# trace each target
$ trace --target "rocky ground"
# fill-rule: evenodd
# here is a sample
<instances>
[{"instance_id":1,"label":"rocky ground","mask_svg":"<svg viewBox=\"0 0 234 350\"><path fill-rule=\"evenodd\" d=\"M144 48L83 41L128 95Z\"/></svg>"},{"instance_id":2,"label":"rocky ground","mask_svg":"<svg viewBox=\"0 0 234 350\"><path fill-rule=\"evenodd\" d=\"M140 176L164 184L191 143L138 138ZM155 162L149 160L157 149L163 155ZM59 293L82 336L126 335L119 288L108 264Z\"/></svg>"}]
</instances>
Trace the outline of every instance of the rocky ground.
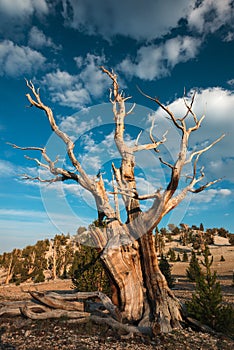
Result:
<instances>
[{"instance_id":1,"label":"rocky ground","mask_svg":"<svg viewBox=\"0 0 234 350\"><path fill-rule=\"evenodd\" d=\"M66 319L38 321L40 320L35 321L21 317L14 317L0 316L0 349L35 350L39 349L48 350L68 350L76 349L83 350L87 349L98 350L126 349L137 350L162 350L229 350L234 349L234 341L231 339L221 334L201 332L187 326L180 330L175 331L169 334L159 336L153 339L145 337L144 338L124 339L110 329L106 326L91 325L90 323L81 325ZM228 303L234 303L234 288L232 285L232 275L234 267L233 260L233 247L226 245L226 242L219 240L212 248L212 254L214 257L214 268L217 272L222 288L224 301ZM71 280L59 280L53 282L34 285L25 284L21 286L0 286L0 302L5 300L20 300L29 298L28 290L36 289L40 291L53 290L68 290L72 288ZM192 293L194 290L194 285L186 280L185 273L188 263L179 262L173 264L172 272L175 278L175 285L174 292L180 301L184 302L191 298ZM225 256L225 262L220 262L220 255ZM174 243L178 251L183 248L178 245L178 243Z\"/></svg>"},{"instance_id":2,"label":"rocky ground","mask_svg":"<svg viewBox=\"0 0 234 350\"><path fill-rule=\"evenodd\" d=\"M87 349L98 350L126 349L137 350L159 350L163 349L168 350L229 350L234 348L234 341L227 337L221 334L212 334L195 330L188 326L182 329L166 335L162 335L152 339L147 337L143 338L124 339L106 326L101 326L90 324L91 323L81 325L73 321L67 319L35 321L21 317L12 317L0 316L0 349L34 350L40 349L47 350L68 350L76 349L83 350ZM0 300L20 300L28 298L27 290L33 288L33 286L25 285L21 287L20 286L0 287ZM190 298L194 287L192 283L188 284L182 277L176 283L174 291L177 297L183 302ZM41 284L37 285L37 290L69 290L71 287L71 281L57 281L51 283ZM227 302L234 303L233 288L230 283L222 288Z\"/></svg>"},{"instance_id":3,"label":"rocky ground","mask_svg":"<svg viewBox=\"0 0 234 350\"><path fill-rule=\"evenodd\" d=\"M94 326L90 324L82 325L77 325L75 322L71 323L67 320L45 321L34 321L27 319L22 319L21 317L13 318L4 317L1 321L0 332L0 349L9 350L17 349L18 350L35 350L39 349L48 350L70 350L75 349L84 350L88 349L97 350L120 350L125 349L138 350L162 350L160 349L170 350L229 350L234 348L234 342L230 339L221 334L214 335L198 332L188 328L176 331L166 335L161 335L154 339L146 338L122 339L107 327Z\"/></svg>"}]
</instances>

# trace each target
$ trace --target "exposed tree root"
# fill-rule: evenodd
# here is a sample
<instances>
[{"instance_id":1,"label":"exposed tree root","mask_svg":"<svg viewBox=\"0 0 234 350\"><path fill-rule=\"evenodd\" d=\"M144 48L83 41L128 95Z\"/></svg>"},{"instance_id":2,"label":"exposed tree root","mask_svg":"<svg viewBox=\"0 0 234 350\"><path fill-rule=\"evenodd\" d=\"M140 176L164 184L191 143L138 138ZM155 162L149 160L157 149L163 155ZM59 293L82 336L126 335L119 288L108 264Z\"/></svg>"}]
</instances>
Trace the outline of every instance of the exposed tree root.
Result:
<instances>
[{"instance_id":1,"label":"exposed tree root","mask_svg":"<svg viewBox=\"0 0 234 350\"><path fill-rule=\"evenodd\" d=\"M44 292L29 291L29 293L32 297L32 300L11 302L4 302L0 304L0 316L3 315L17 316L22 315L31 319L36 320L67 318L69 322L82 323L93 322L99 324L105 324L118 331L121 336L129 338L135 335L141 336L142 335L150 332L149 328L144 328L122 323L121 320L120 313L116 306L111 302L110 298L103 293L99 292L76 292L59 294L59 293L52 292L42 293ZM100 299L99 303L88 299ZM90 309L90 313L83 310Z\"/></svg>"},{"instance_id":2,"label":"exposed tree root","mask_svg":"<svg viewBox=\"0 0 234 350\"><path fill-rule=\"evenodd\" d=\"M38 320L56 318L66 317L67 318L85 318L90 316L90 313L77 311L70 311L58 309L51 310L45 311L44 307L40 305L40 312L36 312L31 309L26 305L26 306L20 308L21 313L25 316L31 319Z\"/></svg>"}]
</instances>

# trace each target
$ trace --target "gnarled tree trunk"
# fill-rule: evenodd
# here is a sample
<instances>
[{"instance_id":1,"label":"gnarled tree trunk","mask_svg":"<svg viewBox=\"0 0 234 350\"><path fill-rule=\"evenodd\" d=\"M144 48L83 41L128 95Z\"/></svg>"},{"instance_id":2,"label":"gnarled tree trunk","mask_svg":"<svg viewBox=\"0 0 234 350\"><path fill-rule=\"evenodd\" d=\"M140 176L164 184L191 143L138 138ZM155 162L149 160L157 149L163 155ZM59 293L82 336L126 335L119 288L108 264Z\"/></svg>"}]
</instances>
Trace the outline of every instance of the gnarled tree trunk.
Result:
<instances>
[{"instance_id":1,"label":"gnarled tree trunk","mask_svg":"<svg viewBox=\"0 0 234 350\"><path fill-rule=\"evenodd\" d=\"M120 92L116 74L102 67L102 71L109 76L113 84L111 91L110 100L112 104L115 123L115 134L114 139L122 160L120 168L112 166L114 177L113 182L114 208L109 201L109 195L105 188L104 182L100 173L95 179L87 174L74 154L73 150L75 146L71 138L60 129L56 123L51 109L43 104L40 98L39 92L30 81L26 83L33 96L26 94L30 104L44 111L52 129L65 144L67 149L67 153L75 172L56 166L56 161L52 161L46 152L46 148L34 147L20 147L13 144L14 148L37 151L41 153L44 163L36 158L32 158L40 166L47 169L54 175L53 179L32 178L24 174L25 179L49 183L59 181L73 180L93 195L97 209L99 226L90 225L90 233L96 245L101 251L101 258L117 291L119 311L122 315L122 319L145 327L150 326L154 333L167 332L180 325L182 319L180 305L169 288L165 278L159 268L154 239L153 232L163 217L180 203L185 197L188 192L200 192L217 181L213 181L196 188L194 186L204 178L203 168L197 175L197 165L200 155L211 148L214 144L221 140L222 136L208 146L192 153L187 152L190 134L200 127L203 117L199 121L192 109L195 93L189 105L184 97L186 111L185 115L177 119L172 112L157 99L144 95L158 104L168 115L174 125L181 133L181 141L179 154L174 164L170 164L159 157L160 162L168 167L171 174L169 182L165 190L155 190L153 194L139 195L134 173L135 165L135 153L142 150L154 150L158 152L157 148L166 141L166 132L161 141L155 141L152 133L153 123L150 132L151 143L138 146L139 136L134 146L128 146L124 140L125 118L133 109L127 112L125 106L126 97ZM189 163L193 163L193 171L185 188L176 193L184 166ZM118 205L118 196L121 196L125 206L127 217L126 224L121 221ZM153 199L152 207L142 213L140 202L149 199ZM187 127L185 119L191 116L195 126Z\"/></svg>"}]
</instances>

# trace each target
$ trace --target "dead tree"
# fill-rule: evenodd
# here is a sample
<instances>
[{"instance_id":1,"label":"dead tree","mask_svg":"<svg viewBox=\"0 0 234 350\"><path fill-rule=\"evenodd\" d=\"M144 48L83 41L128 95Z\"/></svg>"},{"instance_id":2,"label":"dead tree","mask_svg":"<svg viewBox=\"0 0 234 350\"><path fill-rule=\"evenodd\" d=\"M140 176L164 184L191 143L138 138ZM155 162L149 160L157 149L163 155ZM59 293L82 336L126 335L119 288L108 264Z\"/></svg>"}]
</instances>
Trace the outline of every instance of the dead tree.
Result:
<instances>
[{"instance_id":1,"label":"dead tree","mask_svg":"<svg viewBox=\"0 0 234 350\"><path fill-rule=\"evenodd\" d=\"M23 178L30 180L37 180L48 183L60 181L72 180L92 194L95 200L100 225L90 227L90 232L94 241L101 252L101 258L118 294L118 310L121 314L121 320L129 323L133 322L140 327L148 327L152 329L154 334L170 331L174 328L179 327L182 319L180 304L168 286L165 278L159 268L155 246L153 232L163 217L179 204L189 192L198 193L220 180L215 180L202 185L197 185L204 179L204 169L198 170L198 160L201 155L222 139L224 135L203 149L188 153L188 143L190 135L200 128L204 116L198 119L192 108L195 96L193 95L190 103L184 98L186 114L180 118L176 118L172 111L157 99L144 94L149 99L164 110L174 126L181 134L180 151L173 165L160 158L161 163L168 167L170 174L170 181L164 190L155 189L154 193L139 196L134 172L135 164L135 153L144 150L158 150L159 146L166 142L166 132L160 141L156 141L152 132L152 127L150 133L151 143L139 145L139 137L134 146L129 146L124 140L125 119L127 115L131 113L134 107L130 111L126 111L126 101L130 98L123 96L119 89L117 75L101 66L102 71L107 74L112 82L110 101L112 105L115 123L115 132L114 139L122 160L119 169L113 164L114 183L113 190L111 194L106 190L102 175L95 179L87 174L74 153L74 144L71 138L60 129L56 122L51 109L42 102L39 92L32 83L27 81L27 85L31 93L26 95L31 105L45 112L52 129L66 146L67 154L75 170L74 172L64 168L56 166L56 161L51 160L44 147L20 147L13 144L14 148L36 151L40 152L43 160L32 158L39 166L49 170L54 177L50 179L43 179L38 176L33 178L27 175ZM182 171L187 163L192 164L192 174L188 178L188 182L182 190L178 190ZM122 223L118 208L118 196L123 198L127 216L127 221ZM153 199L153 203L149 209L144 212L141 209L141 203L149 198ZM188 127L187 118L192 118L193 125ZM109 199L110 195L114 196L114 206L112 206Z\"/></svg>"}]
</instances>

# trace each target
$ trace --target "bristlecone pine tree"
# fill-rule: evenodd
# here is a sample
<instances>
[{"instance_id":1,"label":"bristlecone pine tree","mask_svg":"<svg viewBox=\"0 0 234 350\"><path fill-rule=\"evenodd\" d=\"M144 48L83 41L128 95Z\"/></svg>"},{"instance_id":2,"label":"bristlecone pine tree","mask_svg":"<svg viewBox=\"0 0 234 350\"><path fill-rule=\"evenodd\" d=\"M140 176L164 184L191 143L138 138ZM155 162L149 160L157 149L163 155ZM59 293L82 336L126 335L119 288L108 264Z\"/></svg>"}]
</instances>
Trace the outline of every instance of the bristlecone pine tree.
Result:
<instances>
[{"instance_id":1,"label":"bristlecone pine tree","mask_svg":"<svg viewBox=\"0 0 234 350\"><path fill-rule=\"evenodd\" d=\"M112 84L110 99L112 105L115 124L115 130L114 139L122 161L119 169L113 164L114 181L113 194L108 193L101 174L95 178L86 173L74 151L75 146L71 138L60 129L55 120L52 110L42 102L39 92L30 80L27 85L31 93L26 95L31 105L45 112L45 114L54 133L64 142L71 164L75 169L74 173L70 168L58 167L55 161L51 159L45 148L39 147L23 147L11 145L15 148L34 151L41 154L43 161L33 158L40 167L47 168L54 176L53 180L37 177L23 176L28 180L37 180L48 183L62 181L72 180L89 192L94 197L98 215L99 225L89 227L92 238L101 253L102 261L115 289L114 293L118 295L118 303L117 307L122 316L122 320L143 326L148 326L152 328L154 333L168 332L179 326L182 319L180 305L168 285L164 276L160 271L155 246L153 232L163 217L178 205L186 196L190 192L199 193L219 180L199 185L197 184L204 179L204 170L197 170L199 157L206 151L223 138L224 134L209 145L202 149L192 152L188 152L188 143L190 135L200 128L204 116L199 119L193 111L195 92L190 102L184 97L186 113L178 119L171 110L156 98L143 94L147 98L154 102L164 110L174 126L181 134L178 156L172 164L160 158L161 163L170 171L170 179L165 189L157 189L152 194L139 195L134 171L135 167L135 153L144 150L154 150L158 153L158 147L166 141L166 132L161 139L156 141L153 135L153 123L150 132L151 143L139 145L139 136L134 146L130 146L124 141L125 117L132 112L134 107L130 111L126 111L126 101L130 97L124 97L119 88L117 76L114 72L101 67L102 71L109 77ZM187 164L192 164L193 171L184 188L178 189L182 171ZM126 222L122 222L119 214L118 203L118 196L121 196L125 205L127 218ZM149 209L143 212L141 208L141 203L148 199L153 199L153 203ZM114 197L114 206L109 199L110 195ZM191 119L188 124L187 119Z\"/></svg>"}]
</instances>

